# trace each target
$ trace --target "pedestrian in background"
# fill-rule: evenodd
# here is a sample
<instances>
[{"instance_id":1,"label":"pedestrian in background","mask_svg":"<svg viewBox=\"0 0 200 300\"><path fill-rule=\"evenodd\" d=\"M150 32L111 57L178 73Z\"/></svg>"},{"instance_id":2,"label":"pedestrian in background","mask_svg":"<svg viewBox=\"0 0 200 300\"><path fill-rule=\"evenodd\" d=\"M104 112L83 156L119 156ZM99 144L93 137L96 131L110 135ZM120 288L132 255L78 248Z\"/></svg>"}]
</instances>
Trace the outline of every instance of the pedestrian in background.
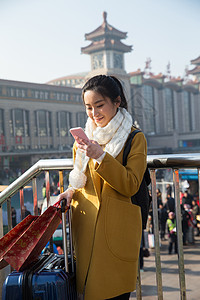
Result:
<instances>
[{"instance_id":1,"label":"pedestrian in background","mask_svg":"<svg viewBox=\"0 0 200 300\"><path fill-rule=\"evenodd\" d=\"M13 229L17 224L16 217L16 211L14 207L11 207L12 219L12 225Z\"/></svg>"},{"instance_id":2,"label":"pedestrian in background","mask_svg":"<svg viewBox=\"0 0 200 300\"><path fill-rule=\"evenodd\" d=\"M184 205L185 204L190 205L191 208L192 206L192 202L193 198L191 194L186 190L184 193L183 197L182 198L182 204Z\"/></svg>"},{"instance_id":3,"label":"pedestrian in background","mask_svg":"<svg viewBox=\"0 0 200 300\"><path fill-rule=\"evenodd\" d=\"M193 223L195 227L195 236L199 236L199 228L197 226L197 215L199 215L200 211L199 207L196 200L193 199L192 202L192 212L194 219Z\"/></svg>"},{"instance_id":4,"label":"pedestrian in background","mask_svg":"<svg viewBox=\"0 0 200 300\"><path fill-rule=\"evenodd\" d=\"M31 214L31 212L26 209L28 208L24 205L23 207L22 205L22 219L26 218L27 216Z\"/></svg>"},{"instance_id":5,"label":"pedestrian in background","mask_svg":"<svg viewBox=\"0 0 200 300\"><path fill-rule=\"evenodd\" d=\"M168 217L168 215L167 210L165 205L161 204L160 205L159 221L160 223L160 237L162 241L163 241L167 240L165 238L166 228L166 224Z\"/></svg>"},{"instance_id":6,"label":"pedestrian in background","mask_svg":"<svg viewBox=\"0 0 200 300\"><path fill-rule=\"evenodd\" d=\"M181 205L181 209L182 225L183 241L183 245L187 245L188 243L188 239L187 241L188 235L188 221L190 217L189 213L184 209L184 205L182 203Z\"/></svg>"},{"instance_id":7,"label":"pedestrian in background","mask_svg":"<svg viewBox=\"0 0 200 300\"><path fill-rule=\"evenodd\" d=\"M177 240L176 225L176 221L174 212L170 212L168 215L167 224L168 225L169 239L168 254L172 254L172 251L174 247L174 253L178 253L177 246Z\"/></svg>"},{"instance_id":8,"label":"pedestrian in background","mask_svg":"<svg viewBox=\"0 0 200 300\"><path fill-rule=\"evenodd\" d=\"M166 208L168 213L170 212L174 212L175 214L175 199L168 194L166 199L165 206Z\"/></svg>"},{"instance_id":9,"label":"pedestrian in background","mask_svg":"<svg viewBox=\"0 0 200 300\"><path fill-rule=\"evenodd\" d=\"M194 226L195 228L194 222L194 218L191 207L189 204L184 204L184 208L186 212L187 212L189 216L188 221L187 239L188 243L190 244L194 244Z\"/></svg>"},{"instance_id":10,"label":"pedestrian in background","mask_svg":"<svg viewBox=\"0 0 200 300\"><path fill-rule=\"evenodd\" d=\"M167 184L166 187L166 194L170 196L171 198L172 194L172 186L169 184Z\"/></svg>"}]
</instances>

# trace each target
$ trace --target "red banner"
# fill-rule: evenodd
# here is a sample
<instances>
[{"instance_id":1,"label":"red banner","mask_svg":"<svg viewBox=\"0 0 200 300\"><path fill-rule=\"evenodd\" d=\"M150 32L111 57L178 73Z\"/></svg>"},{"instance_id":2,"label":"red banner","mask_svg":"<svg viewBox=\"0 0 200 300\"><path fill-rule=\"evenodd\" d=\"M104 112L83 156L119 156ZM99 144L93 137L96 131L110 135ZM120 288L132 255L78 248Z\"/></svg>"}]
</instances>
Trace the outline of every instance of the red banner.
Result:
<instances>
[{"instance_id":1,"label":"red banner","mask_svg":"<svg viewBox=\"0 0 200 300\"><path fill-rule=\"evenodd\" d=\"M22 136L15 136L15 143L18 144L22 144Z\"/></svg>"}]
</instances>

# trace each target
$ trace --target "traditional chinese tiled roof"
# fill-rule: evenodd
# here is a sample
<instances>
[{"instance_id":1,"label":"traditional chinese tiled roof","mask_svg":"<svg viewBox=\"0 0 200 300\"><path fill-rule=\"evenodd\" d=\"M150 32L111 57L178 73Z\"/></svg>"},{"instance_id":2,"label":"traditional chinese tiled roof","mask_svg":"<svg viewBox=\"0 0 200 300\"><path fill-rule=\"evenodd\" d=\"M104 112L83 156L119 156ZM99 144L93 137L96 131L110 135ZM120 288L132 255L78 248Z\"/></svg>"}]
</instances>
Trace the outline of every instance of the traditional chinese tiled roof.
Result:
<instances>
[{"instance_id":1,"label":"traditional chinese tiled roof","mask_svg":"<svg viewBox=\"0 0 200 300\"><path fill-rule=\"evenodd\" d=\"M195 64L200 65L200 56L195 59L191 60L191 64Z\"/></svg>"},{"instance_id":2,"label":"traditional chinese tiled roof","mask_svg":"<svg viewBox=\"0 0 200 300\"><path fill-rule=\"evenodd\" d=\"M112 38L119 39L125 39L127 36L127 32L123 32L118 30L109 24L107 22L107 13L105 12L103 12L103 22L98 28L93 31L89 33L86 33L85 36L86 40L95 40L100 37L108 36Z\"/></svg>"},{"instance_id":3,"label":"traditional chinese tiled roof","mask_svg":"<svg viewBox=\"0 0 200 300\"><path fill-rule=\"evenodd\" d=\"M188 71L188 74L195 75L200 74L200 66L197 66L193 69Z\"/></svg>"},{"instance_id":4,"label":"traditional chinese tiled roof","mask_svg":"<svg viewBox=\"0 0 200 300\"><path fill-rule=\"evenodd\" d=\"M150 77L156 79L164 79L166 76L161 73L160 73L156 75L155 75L152 73L150 73Z\"/></svg>"},{"instance_id":5,"label":"traditional chinese tiled roof","mask_svg":"<svg viewBox=\"0 0 200 300\"><path fill-rule=\"evenodd\" d=\"M85 39L93 42L89 45L81 48L81 52L87 54L89 54L97 51L106 50L116 50L122 52L128 52L132 51L132 46L129 46L124 44L119 40L124 39L127 37L127 32L123 32L118 30L109 24L107 22L107 14L105 11L103 14L103 24L93 31L89 33L85 34Z\"/></svg>"},{"instance_id":6,"label":"traditional chinese tiled roof","mask_svg":"<svg viewBox=\"0 0 200 300\"><path fill-rule=\"evenodd\" d=\"M176 83L180 82L183 82L183 77L182 79L179 75L179 77L171 77L169 80L169 82L178 82Z\"/></svg>"},{"instance_id":7,"label":"traditional chinese tiled roof","mask_svg":"<svg viewBox=\"0 0 200 300\"><path fill-rule=\"evenodd\" d=\"M82 53L89 54L97 51L106 50L117 50L121 52L129 52L132 50L132 46L128 46L124 44L119 40L109 39L110 38L106 38L99 41L97 41L93 42L89 45L85 47L82 47L81 50Z\"/></svg>"},{"instance_id":8,"label":"traditional chinese tiled roof","mask_svg":"<svg viewBox=\"0 0 200 300\"><path fill-rule=\"evenodd\" d=\"M141 69L139 69L136 71L128 73L130 76L143 75L144 73L145 72L141 71Z\"/></svg>"}]
</instances>

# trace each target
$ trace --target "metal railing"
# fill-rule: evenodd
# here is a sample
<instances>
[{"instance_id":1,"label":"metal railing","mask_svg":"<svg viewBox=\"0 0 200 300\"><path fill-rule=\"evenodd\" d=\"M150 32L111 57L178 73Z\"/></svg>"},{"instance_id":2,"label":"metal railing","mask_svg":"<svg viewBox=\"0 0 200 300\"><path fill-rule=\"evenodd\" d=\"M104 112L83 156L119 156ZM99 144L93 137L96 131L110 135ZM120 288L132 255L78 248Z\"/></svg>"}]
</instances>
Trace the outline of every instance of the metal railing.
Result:
<instances>
[{"instance_id":1,"label":"metal railing","mask_svg":"<svg viewBox=\"0 0 200 300\"><path fill-rule=\"evenodd\" d=\"M180 154L166 155L152 155L148 156L148 166L150 170L152 194L153 218L155 241L155 255L156 271L157 295L159 300L163 300L162 274L161 267L160 251L159 230L157 205L156 184L156 170L161 169L171 169L173 172L173 178L175 201L175 208L177 224L178 257L179 272L180 300L186 300L186 289L184 265L181 218L180 201L179 174L179 169L193 168L198 170L198 182L199 196L200 194L200 154L196 153L194 154L186 154L178 155ZM20 190L20 206L24 206L23 189L26 185L32 181L34 214L38 214L37 184L36 179L40 174L41 172L45 172L46 190L47 203L49 202L50 196L50 187L49 172L55 170L59 172L60 193L64 191L63 176L63 170L72 170L72 159L48 159L46 160L40 160L6 188L5 190L0 193L0 237L3 237L3 229L2 206L3 203L7 202L7 208L8 230L12 229L11 214L11 197ZM140 280L138 280L136 294L138 300L142 299L141 286ZM4 278L3 269L0 273L0 293L2 286Z\"/></svg>"}]
</instances>

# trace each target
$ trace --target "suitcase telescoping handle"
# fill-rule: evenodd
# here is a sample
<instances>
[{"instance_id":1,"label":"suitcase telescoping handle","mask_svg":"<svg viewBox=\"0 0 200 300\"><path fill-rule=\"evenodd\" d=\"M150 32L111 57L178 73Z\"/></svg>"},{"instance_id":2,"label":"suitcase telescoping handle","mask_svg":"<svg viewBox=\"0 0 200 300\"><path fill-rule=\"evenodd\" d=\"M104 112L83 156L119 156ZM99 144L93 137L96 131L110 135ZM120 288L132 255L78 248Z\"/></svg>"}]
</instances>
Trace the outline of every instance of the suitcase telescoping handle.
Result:
<instances>
[{"instance_id":1,"label":"suitcase telescoping handle","mask_svg":"<svg viewBox=\"0 0 200 300\"><path fill-rule=\"evenodd\" d=\"M65 270L67 272L69 272L68 253L67 240L66 223L66 211L65 213L66 205L66 199L63 199L61 202L62 221L62 226L63 244L64 252ZM67 212L68 213L69 229L69 236L70 248L70 252L72 268L72 272L74 272L74 264L73 249L72 236L71 219L71 208L70 206Z\"/></svg>"}]
</instances>

